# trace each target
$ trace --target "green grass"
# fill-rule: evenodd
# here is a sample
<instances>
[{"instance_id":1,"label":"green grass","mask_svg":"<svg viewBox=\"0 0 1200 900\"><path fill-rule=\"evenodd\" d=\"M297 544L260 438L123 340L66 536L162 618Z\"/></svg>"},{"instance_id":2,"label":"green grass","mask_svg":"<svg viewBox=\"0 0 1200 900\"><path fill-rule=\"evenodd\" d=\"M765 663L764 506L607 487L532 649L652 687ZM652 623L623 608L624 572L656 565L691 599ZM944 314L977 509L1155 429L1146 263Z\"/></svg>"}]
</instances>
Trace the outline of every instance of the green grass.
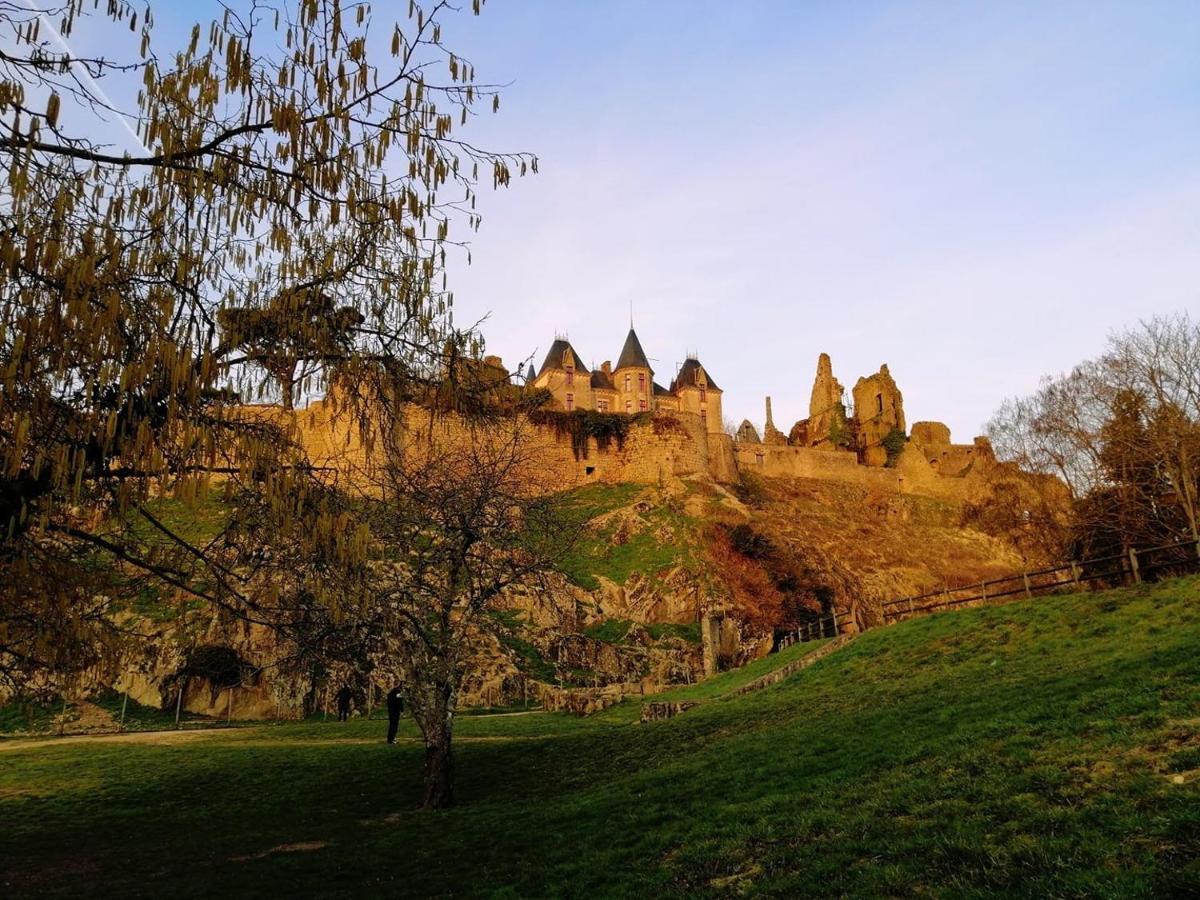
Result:
<instances>
[{"instance_id":1,"label":"green grass","mask_svg":"<svg viewBox=\"0 0 1200 900\"><path fill-rule=\"evenodd\" d=\"M1065 596L933 616L868 633L800 674L759 692L702 705L672 720L634 726L621 717L578 719L556 714L462 717L457 726L458 807L437 814L419 812L421 751L416 742L384 746L381 722L307 723L213 732L160 743L70 742L0 750L0 881L6 895L237 896L315 895L681 896L756 893L775 896L1138 897L1193 895L1200 881L1200 578L1100 595Z\"/></svg>"},{"instance_id":2,"label":"green grass","mask_svg":"<svg viewBox=\"0 0 1200 900\"><path fill-rule=\"evenodd\" d=\"M701 643L700 623L695 622L687 623L652 623L645 626L652 639L657 641L669 638L676 638L697 644Z\"/></svg>"},{"instance_id":3,"label":"green grass","mask_svg":"<svg viewBox=\"0 0 1200 900\"><path fill-rule=\"evenodd\" d=\"M12 700L0 707L0 733L43 732L49 730L63 710L61 698L46 702L34 702L26 700Z\"/></svg>"},{"instance_id":4,"label":"green grass","mask_svg":"<svg viewBox=\"0 0 1200 900\"><path fill-rule=\"evenodd\" d=\"M658 499L643 516L648 526L618 543L615 539L616 524L582 529L577 543L560 563L560 568L574 583L588 590L598 590L601 576L621 586L636 572L653 578L677 565L695 565L695 522L672 503ZM569 508L575 509L582 524L600 515L633 503L647 488L637 485L604 485L596 484L566 493Z\"/></svg>"},{"instance_id":5,"label":"green grass","mask_svg":"<svg viewBox=\"0 0 1200 900\"><path fill-rule=\"evenodd\" d=\"M229 523L231 511L219 488L213 488L196 501L189 503L170 497L154 498L145 503L146 509L167 528L184 540L196 546L203 546L219 535ZM136 511L131 511L128 515L129 525L134 535L149 545L169 545L171 540Z\"/></svg>"}]
</instances>

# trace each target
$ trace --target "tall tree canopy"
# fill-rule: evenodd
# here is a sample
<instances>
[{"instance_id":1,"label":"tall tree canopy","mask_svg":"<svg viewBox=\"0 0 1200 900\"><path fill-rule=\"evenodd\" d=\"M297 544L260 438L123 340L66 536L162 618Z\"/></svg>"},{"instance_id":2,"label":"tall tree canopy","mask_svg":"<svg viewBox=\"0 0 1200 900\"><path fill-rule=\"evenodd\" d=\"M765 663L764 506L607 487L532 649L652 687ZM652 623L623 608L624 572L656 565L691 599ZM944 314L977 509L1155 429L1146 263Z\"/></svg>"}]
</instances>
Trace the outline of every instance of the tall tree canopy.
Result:
<instances>
[{"instance_id":1,"label":"tall tree canopy","mask_svg":"<svg viewBox=\"0 0 1200 900\"><path fill-rule=\"evenodd\" d=\"M1006 401L987 428L998 454L1030 470L1059 476L1075 496L1077 551L1083 555L1100 555L1139 546L1200 539L1200 324L1185 314L1152 319L1111 338L1107 352L1058 378L1047 378L1033 395Z\"/></svg>"},{"instance_id":2,"label":"tall tree canopy","mask_svg":"<svg viewBox=\"0 0 1200 900\"><path fill-rule=\"evenodd\" d=\"M40 668L90 665L112 632L107 600L118 586L111 560L234 609L243 578L156 520L143 501L157 491L190 498L217 473L254 490L282 516L300 511L309 473L285 432L244 415L239 403L276 377L290 403L301 361L324 381L409 383L430 377L447 342L469 349L474 336L455 332L442 268L454 221L476 229L475 188L481 177L500 187L537 164L530 155L486 152L458 135L478 107L498 109L498 94L442 41L448 3L407 4L408 19L381 28L367 3L312 0L253 1L193 28L186 45L163 52L153 43L154 11L139 4L69 0L42 14L16 2L0 2L0 278L0 676L13 684ZM151 556L138 551L120 525L137 517L164 534L164 546ZM103 120L128 126L126 145L102 144ZM314 544L325 540L332 527L317 514L306 524ZM103 57L72 52L78 37L106 49ZM355 543L330 543L336 553L354 554Z\"/></svg>"}]
</instances>

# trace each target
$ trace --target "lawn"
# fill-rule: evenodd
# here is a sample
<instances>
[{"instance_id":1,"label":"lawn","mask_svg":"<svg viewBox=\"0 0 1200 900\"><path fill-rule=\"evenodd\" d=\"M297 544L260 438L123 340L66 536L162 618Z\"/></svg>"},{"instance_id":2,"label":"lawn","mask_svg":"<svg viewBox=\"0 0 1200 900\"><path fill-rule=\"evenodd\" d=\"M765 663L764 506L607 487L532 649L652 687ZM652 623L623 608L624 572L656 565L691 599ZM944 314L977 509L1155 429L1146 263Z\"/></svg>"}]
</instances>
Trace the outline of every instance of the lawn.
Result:
<instances>
[{"instance_id":1,"label":"lawn","mask_svg":"<svg viewBox=\"0 0 1200 900\"><path fill-rule=\"evenodd\" d=\"M6 895L315 895L673 896L753 892L775 895L1144 897L1189 894L1200 886L1200 582L1190 578L1157 586L942 614L867 633L800 674L759 692L703 704L672 720L633 726L634 703L586 720L555 714L462 717L458 725L458 807L441 813L416 812L421 754L414 740L386 747L378 721L314 722L106 742L87 740L0 746L0 887Z\"/></svg>"}]
</instances>

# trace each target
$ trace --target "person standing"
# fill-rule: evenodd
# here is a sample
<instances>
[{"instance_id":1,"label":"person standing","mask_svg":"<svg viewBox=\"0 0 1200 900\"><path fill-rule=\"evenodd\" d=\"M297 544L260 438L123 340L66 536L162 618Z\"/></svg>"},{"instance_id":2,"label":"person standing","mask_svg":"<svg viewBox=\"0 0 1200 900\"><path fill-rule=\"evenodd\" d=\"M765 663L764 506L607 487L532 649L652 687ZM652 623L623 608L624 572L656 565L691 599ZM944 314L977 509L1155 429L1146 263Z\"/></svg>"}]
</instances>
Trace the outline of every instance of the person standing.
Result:
<instances>
[{"instance_id":1,"label":"person standing","mask_svg":"<svg viewBox=\"0 0 1200 900\"><path fill-rule=\"evenodd\" d=\"M338 692L336 696L338 721L343 722L348 720L352 696L352 692L349 686L343 686Z\"/></svg>"},{"instance_id":2,"label":"person standing","mask_svg":"<svg viewBox=\"0 0 1200 900\"><path fill-rule=\"evenodd\" d=\"M396 686L388 692L386 699L389 721L387 739L387 744L394 744L404 703L401 686Z\"/></svg>"}]
</instances>

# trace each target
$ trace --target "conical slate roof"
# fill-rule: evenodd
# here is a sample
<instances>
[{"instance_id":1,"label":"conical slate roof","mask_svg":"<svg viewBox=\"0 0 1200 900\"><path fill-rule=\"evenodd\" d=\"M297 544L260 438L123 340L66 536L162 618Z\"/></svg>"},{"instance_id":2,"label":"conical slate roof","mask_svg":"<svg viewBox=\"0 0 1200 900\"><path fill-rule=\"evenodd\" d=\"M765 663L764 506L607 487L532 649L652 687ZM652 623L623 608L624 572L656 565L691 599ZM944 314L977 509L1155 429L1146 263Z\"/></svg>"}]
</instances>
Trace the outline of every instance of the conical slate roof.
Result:
<instances>
[{"instance_id":1,"label":"conical slate roof","mask_svg":"<svg viewBox=\"0 0 1200 900\"><path fill-rule=\"evenodd\" d=\"M617 362L616 369L635 367L650 369L653 375L653 371L636 334L633 328L631 327Z\"/></svg>"}]
</instances>

